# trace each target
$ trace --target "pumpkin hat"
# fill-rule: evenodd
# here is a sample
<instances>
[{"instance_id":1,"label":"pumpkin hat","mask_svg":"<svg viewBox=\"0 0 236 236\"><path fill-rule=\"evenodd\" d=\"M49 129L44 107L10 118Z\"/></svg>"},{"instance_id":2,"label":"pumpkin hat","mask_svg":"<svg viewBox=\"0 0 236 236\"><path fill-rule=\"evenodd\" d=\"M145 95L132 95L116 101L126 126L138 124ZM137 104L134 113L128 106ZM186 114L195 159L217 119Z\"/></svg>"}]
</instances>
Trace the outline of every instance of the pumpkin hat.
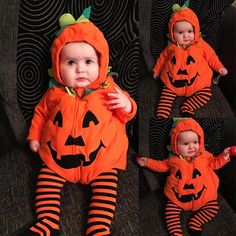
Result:
<instances>
[{"instance_id":1,"label":"pumpkin hat","mask_svg":"<svg viewBox=\"0 0 236 236\"><path fill-rule=\"evenodd\" d=\"M173 12L170 19L168 24L169 36L172 42L175 42L174 35L174 24L178 21L187 21L191 24L193 25L195 37L193 43L197 42L199 40L200 34L200 30L199 21L197 16L189 7L188 9L189 1L187 0L183 6L181 8L178 4L174 4L172 7Z\"/></svg>"},{"instance_id":2,"label":"pumpkin hat","mask_svg":"<svg viewBox=\"0 0 236 236\"><path fill-rule=\"evenodd\" d=\"M59 63L60 57L60 53L63 48L67 43L74 42L85 42L91 45L97 52L99 56L100 67L99 70L99 75L98 79L91 83L87 88L94 89L99 87L106 79L108 71L109 57L109 49L108 44L103 34L93 23L89 21L90 11L91 13L91 7L85 9L80 17L76 21L70 13L63 14L59 20L60 30L57 36L52 45L51 51L52 65L53 75L56 81L60 84L64 84L61 78L60 73Z\"/></svg>"},{"instance_id":3,"label":"pumpkin hat","mask_svg":"<svg viewBox=\"0 0 236 236\"><path fill-rule=\"evenodd\" d=\"M177 139L179 134L183 131L188 131L190 130L198 134L199 140L199 150L197 154L196 152L196 156L205 151L204 144L204 134L203 130L199 124L200 123L196 122L193 118L186 118L179 120L173 128L172 126L171 133L171 149L173 153L179 155L177 147Z\"/></svg>"}]
</instances>

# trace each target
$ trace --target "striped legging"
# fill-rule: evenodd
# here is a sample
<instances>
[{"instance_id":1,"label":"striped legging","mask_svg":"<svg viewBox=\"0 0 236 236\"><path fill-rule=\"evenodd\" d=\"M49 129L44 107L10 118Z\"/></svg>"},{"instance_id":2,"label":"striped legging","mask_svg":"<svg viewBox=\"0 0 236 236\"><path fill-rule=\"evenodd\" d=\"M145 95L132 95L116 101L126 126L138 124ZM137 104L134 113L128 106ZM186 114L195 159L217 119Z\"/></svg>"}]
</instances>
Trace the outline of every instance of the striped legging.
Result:
<instances>
[{"instance_id":1,"label":"striped legging","mask_svg":"<svg viewBox=\"0 0 236 236\"><path fill-rule=\"evenodd\" d=\"M198 210L194 212L192 216L190 218L188 224L190 235L201 235L202 227L202 225L213 219L215 217L219 210L219 206L217 201L216 200L212 200ZM170 236L183 236L183 232L181 224L181 216L180 216L183 211L184 210L170 201L168 201L168 202L165 209L165 219L168 231Z\"/></svg>"},{"instance_id":2,"label":"striped legging","mask_svg":"<svg viewBox=\"0 0 236 236\"><path fill-rule=\"evenodd\" d=\"M182 103L180 107L180 111L183 116L189 116L194 115L194 112L198 109L202 107L207 104L210 99L212 95L212 90L208 87L207 87L200 90L199 90L191 96L186 98L186 100ZM165 86L164 87L163 89L162 89L158 104L156 111L156 116L166 118L170 117L171 112L173 104L176 99L177 95L171 90Z\"/></svg>"},{"instance_id":3,"label":"striped legging","mask_svg":"<svg viewBox=\"0 0 236 236\"><path fill-rule=\"evenodd\" d=\"M55 173L45 166L43 165L38 176L35 203L37 218L37 223L29 229L28 235L46 236L55 236L59 235L60 206L61 198L61 191L66 181L66 180ZM117 188L118 177L117 176L117 170L113 169L109 171L101 174L95 179L91 183L92 195L89 207L86 235L90 236L97 235L110 235L110 226L114 215L116 202Z\"/></svg>"}]
</instances>

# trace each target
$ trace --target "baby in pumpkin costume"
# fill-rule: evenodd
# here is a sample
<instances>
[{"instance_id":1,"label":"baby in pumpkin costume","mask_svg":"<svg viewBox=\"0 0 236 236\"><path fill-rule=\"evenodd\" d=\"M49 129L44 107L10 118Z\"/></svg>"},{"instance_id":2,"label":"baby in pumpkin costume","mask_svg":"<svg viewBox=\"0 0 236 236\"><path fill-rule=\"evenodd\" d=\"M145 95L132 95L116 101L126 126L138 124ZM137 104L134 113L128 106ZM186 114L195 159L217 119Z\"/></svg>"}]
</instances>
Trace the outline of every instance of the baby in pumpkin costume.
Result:
<instances>
[{"instance_id":1,"label":"baby in pumpkin costume","mask_svg":"<svg viewBox=\"0 0 236 236\"><path fill-rule=\"evenodd\" d=\"M172 152L169 157L164 160L155 160L151 158L143 157L138 157L137 160L140 166L143 166L157 172L169 172L164 189L164 192L168 199L168 200L165 210L165 219L168 231L171 236L177 235L179 236L183 236L183 232L181 224L181 216L182 211L192 211L194 212L190 218L188 224L190 236L200 236L202 231L202 225L207 222L213 219L216 214L218 213L219 207L217 200L217 190L219 185L219 181L218 177L214 171L220 168L230 161L230 147L224 149L224 150L220 155L216 157L211 153L205 150L204 145L204 133L200 125L192 118L186 118L177 122L177 123L171 130L171 148Z\"/></svg>"},{"instance_id":2,"label":"baby in pumpkin costume","mask_svg":"<svg viewBox=\"0 0 236 236\"><path fill-rule=\"evenodd\" d=\"M57 86L50 87L36 107L27 139L33 152L38 152L44 164L38 176L35 203L38 222L22 235L60 235L59 225L60 213L60 195L65 182L91 184L92 194L89 208L86 235L110 235L110 226L115 210L118 176L117 169L124 170L126 166L126 156L128 145L128 141L125 124L134 117L137 109L135 101L114 82L111 76L108 76L109 50L107 42L103 34L93 23L88 20L92 8L86 8L79 19L75 20L71 14L63 14L59 20L61 29L53 43L51 51L53 73Z\"/></svg>"},{"instance_id":3,"label":"baby in pumpkin costume","mask_svg":"<svg viewBox=\"0 0 236 236\"><path fill-rule=\"evenodd\" d=\"M189 1L186 1L184 5L181 8L178 4L172 5L173 13L168 23L169 35L170 40L166 48L161 53L153 69L153 76L155 80L160 74L160 78L164 84L163 90L161 92L156 112L157 117L162 117L166 118L170 116L172 107L176 97L181 96L186 97L186 100L181 104L180 109L182 116L189 117L194 116L194 112L198 109L207 104L210 99L212 94L211 90L212 78L213 74L212 69L216 71L221 75L225 75L228 73L226 68L225 68L212 48L203 39L200 34L200 28L198 18L196 15L188 6Z\"/></svg>"}]
</instances>

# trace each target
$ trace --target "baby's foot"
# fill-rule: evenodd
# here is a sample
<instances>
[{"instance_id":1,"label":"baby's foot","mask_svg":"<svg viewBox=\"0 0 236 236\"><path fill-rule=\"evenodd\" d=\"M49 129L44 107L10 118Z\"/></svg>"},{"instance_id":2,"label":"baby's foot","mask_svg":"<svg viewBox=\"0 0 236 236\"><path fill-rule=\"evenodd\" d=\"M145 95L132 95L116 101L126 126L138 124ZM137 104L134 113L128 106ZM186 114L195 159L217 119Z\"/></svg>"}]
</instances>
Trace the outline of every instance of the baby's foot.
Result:
<instances>
[{"instance_id":1,"label":"baby's foot","mask_svg":"<svg viewBox=\"0 0 236 236\"><path fill-rule=\"evenodd\" d=\"M31 227L26 231L19 236L40 236L44 235L49 236L60 236L60 234L59 229L53 228L51 225L52 222L45 218L46 219L41 220ZM58 227L55 225L54 223L55 227Z\"/></svg>"}]
</instances>

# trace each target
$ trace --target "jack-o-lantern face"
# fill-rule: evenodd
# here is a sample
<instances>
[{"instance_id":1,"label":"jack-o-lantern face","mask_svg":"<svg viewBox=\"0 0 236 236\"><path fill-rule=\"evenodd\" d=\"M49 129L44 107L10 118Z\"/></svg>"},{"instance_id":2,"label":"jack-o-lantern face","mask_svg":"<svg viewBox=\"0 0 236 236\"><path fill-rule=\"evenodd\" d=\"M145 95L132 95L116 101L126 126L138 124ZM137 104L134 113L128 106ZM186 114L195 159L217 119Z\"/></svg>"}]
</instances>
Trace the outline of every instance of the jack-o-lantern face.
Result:
<instances>
[{"instance_id":1,"label":"jack-o-lantern face","mask_svg":"<svg viewBox=\"0 0 236 236\"><path fill-rule=\"evenodd\" d=\"M56 164L61 167L65 169L69 169L74 168L81 166L88 166L92 164L96 158L99 151L102 147L106 148L101 139L98 143L97 148L89 153L88 161L86 161L86 157L84 154L80 153L73 154L71 153L65 154L61 154L54 150L51 143L54 141L50 139L47 143L49 149L52 157ZM77 146L81 147L86 146L86 143L81 135L74 137L70 134L65 134L65 138L62 135L61 139L63 139L63 137L65 141L64 143L65 147L69 147ZM99 124L99 122L95 115L90 111L88 110L85 115L83 120L82 127L83 128L89 128L90 122L93 122L95 126ZM53 123L54 125L60 127L58 128L63 128L63 116L61 112L62 111L58 111L54 119Z\"/></svg>"},{"instance_id":2,"label":"jack-o-lantern face","mask_svg":"<svg viewBox=\"0 0 236 236\"><path fill-rule=\"evenodd\" d=\"M196 71L194 76L190 78L186 79L181 79L173 80L173 78L170 74L170 72L167 72L169 79L170 82L174 87L179 88L186 86L191 86L195 81L197 77L198 76L199 76L198 72ZM189 76L187 69L180 69L180 67L177 71L176 77L177 76ZM190 63L195 63L195 59L190 55L189 55L186 60L186 65L190 65ZM171 64L176 65L176 59L175 55L174 55L171 60Z\"/></svg>"},{"instance_id":3,"label":"jack-o-lantern face","mask_svg":"<svg viewBox=\"0 0 236 236\"><path fill-rule=\"evenodd\" d=\"M183 160L178 157L174 157L171 161L171 166L170 171L165 187L165 193L168 198L174 203L180 207L185 210L190 210L194 211L198 209L211 200L215 200L217 194L217 190L219 182L218 178L214 171L208 167L209 164L207 155L203 154L199 156L191 162Z\"/></svg>"},{"instance_id":4,"label":"jack-o-lantern face","mask_svg":"<svg viewBox=\"0 0 236 236\"><path fill-rule=\"evenodd\" d=\"M173 186L172 189L174 193L174 194L178 200L179 201L182 203L186 203L191 201L195 201L199 199L202 196L203 192L206 188L203 184L200 189L196 189L195 191L196 185L195 187L194 183L184 183L183 188L181 191L182 192L177 192ZM195 168L193 171L192 175L192 179L193 181L199 178L201 178L201 172L197 169ZM182 174L180 170L178 170L175 175L175 179L176 177L180 182L182 179ZM187 193L186 195L185 191L187 191L191 190L196 193Z\"/></svg>"},{"instance_id":5,"label":"jack-o-lantern face","mask_svg":"<svg viewBox=\"0 0 236 236\"><path fill-rule=\"evenodd\" d=\"M178 96L190 96L195 93L195 92L211 85L212 73L213 73L206 60L201 53L199 53L197 46L193 45L188 48L184 49L180 47L174 47L173 51L170 52L169 58L166 62L161 72L161 79L166 86L170 89Z\"/></svg>"}]
</instances>

